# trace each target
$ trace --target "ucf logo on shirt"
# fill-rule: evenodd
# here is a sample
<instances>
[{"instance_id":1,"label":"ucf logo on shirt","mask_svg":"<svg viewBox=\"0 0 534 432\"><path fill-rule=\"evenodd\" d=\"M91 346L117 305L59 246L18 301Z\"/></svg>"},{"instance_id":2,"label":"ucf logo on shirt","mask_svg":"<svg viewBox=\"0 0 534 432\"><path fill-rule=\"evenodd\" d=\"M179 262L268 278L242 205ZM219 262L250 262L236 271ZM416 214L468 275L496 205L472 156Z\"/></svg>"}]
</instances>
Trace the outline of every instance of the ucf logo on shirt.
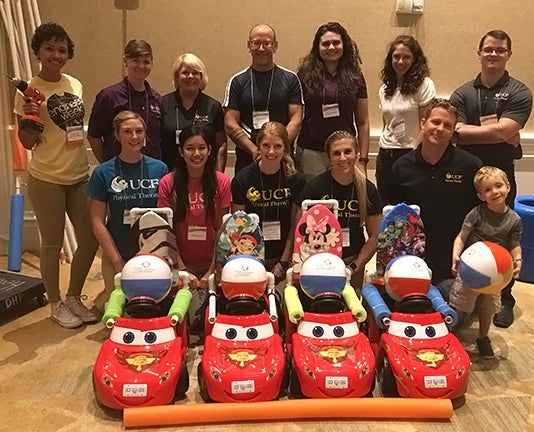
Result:
<instances>
[{"instance_id":1,"label":"ucf logo on shirt","mask_svg":"<svg viewBox=\"0 0 534 432\"><path fill-rule=\"evenodd\" d=\"M455 183L462 184L463 182L463 175L461 174L456 174L448 172L445 175L445 182L448 183Z\"/></svg>"},{"instance_id":2,"label":"ucf logo on shirt","mask_svg":"<svg viewBox=\"0 0 534 432\"><path fill-rule=\"evenodd\" d=\"M250 187L246 193L246 198L252 205L257 206L274 206L281 205L285 204L287 200L291 197L291 193L290 188L283 188L263 190L259 190L254 187Z\"/></svg>"}]
</instances>

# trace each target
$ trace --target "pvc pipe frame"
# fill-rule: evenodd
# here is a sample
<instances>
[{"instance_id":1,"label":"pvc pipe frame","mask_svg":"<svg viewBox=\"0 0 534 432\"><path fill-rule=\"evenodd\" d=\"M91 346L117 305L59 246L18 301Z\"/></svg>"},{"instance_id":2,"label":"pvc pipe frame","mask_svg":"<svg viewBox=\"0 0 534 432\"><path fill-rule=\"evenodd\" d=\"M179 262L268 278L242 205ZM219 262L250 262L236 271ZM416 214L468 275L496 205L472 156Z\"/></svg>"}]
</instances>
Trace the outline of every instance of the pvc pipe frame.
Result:
<instances>
[{"instance_id":1,"label":"pvc pipe frame","mask_svg":"<svg viewBox=\"0 0 534 432\"><path fill-rule=\"evenodd\" d=\"M167 426L172 425L211 424L226 422L249 421L315 419L353 419L357 418L374 419L452 419L453 411L450 399L373 398L341 398L339 399L309 399L243 403L187 404L146 407L140 408L128 408L124 410L123 423L125 427Z\"/></svg>"}]
</instances>

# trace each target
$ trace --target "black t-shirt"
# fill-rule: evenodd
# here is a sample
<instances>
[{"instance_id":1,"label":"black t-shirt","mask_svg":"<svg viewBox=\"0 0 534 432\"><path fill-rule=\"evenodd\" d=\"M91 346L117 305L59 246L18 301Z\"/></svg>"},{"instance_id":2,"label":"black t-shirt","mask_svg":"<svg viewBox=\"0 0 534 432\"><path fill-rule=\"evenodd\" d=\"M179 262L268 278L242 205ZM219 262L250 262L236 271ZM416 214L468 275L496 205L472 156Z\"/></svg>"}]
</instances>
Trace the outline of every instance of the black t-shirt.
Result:
<instances>
[{"instance_id":1,"label":"black t-shirt","mask_svg":"<svg viewBox=\"0 0 534 432\"><path fill-rule=\"evenodd\" d=\"M359 204L356 187L352 183L348 185L342 185L332 178L330 171L327 171L308 182L302 191L298 198L297 203L300 206L305 199L336 199L339 204L339 210L338 217L342 230L348 227L350 230L350 246L343 248L343 258L350 257L356 255L365 243L364 231L360 224ZM375 215L382 213L382 203L375 185L367 179L367 197L369 202L367 209L368 215Z\"/></svg>"},{"instance_id":2,"label":"black t-shirt","mask_svg":"<svg viewBox=\"0 0 534 432\"><path fill-rule=\"evenodd\" d=\"M280 221L280 240L266 240L265 255L266 259L279 258L282 254L287 240L291 225L291 209L305 184L305 178L298 173L289 178L285 177L281 171L271 175L262 174L257 163L252 163L238 173L232 181L231 187L233 204L244 205L247 213L257 213L261 222L268 221Z\"/></svg>"},{"instance_id":3,"label":"black t-shirt","mask_svg":"<svg viewBox=\"0 0 534 432\"><path fill-rule=\"evenodd\" d=\"M425 228L426 238L426 248L425 253L426 261L433 273L433 282L438 284L441 280L451 278L451 266L452 248L454 240L460 231L464 218L469 211L480 202L477 197L473 182L474 175L482 164L478 158L459 148L449 145L441 159L434 166L424 160L421 154L421 147L399 158L393 166L392 173L393 184L392 197L392 203L418 204L421 209L421 218Z\"/></svg>"},{"instance_id":4,"label":"black t-shirt","mask_svg":"<svg viewBox=\"0 0 534 432\"><path fill-rule=\"evenodd\" d=\"M224 115L221 104L213 98L201 92L200 92L191 108L187 111L183 106L177 89L176 91L163 96L162 103L164 112L163 116L162 137L162 161L166 163L171 172L173 169L177 155L176 130L182 130L187 126L192 124L209 129L210 133L214 134L218 132L224 131ZM213 149L212 154L215 158L218 149Z\"/></svg>"}]
</instances>

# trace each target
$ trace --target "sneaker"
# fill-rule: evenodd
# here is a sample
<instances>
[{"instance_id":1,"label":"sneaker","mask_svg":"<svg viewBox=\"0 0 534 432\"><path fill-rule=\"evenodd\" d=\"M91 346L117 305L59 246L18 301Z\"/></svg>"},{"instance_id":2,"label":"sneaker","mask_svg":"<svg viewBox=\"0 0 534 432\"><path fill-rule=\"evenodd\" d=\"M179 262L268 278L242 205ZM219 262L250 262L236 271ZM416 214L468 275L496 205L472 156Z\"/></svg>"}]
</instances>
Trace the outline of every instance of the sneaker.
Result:
<instances>
[{"instance_id":1,"label":"sneaker","mask_svg":"<svg viewBox=\"0 0 534 432\"><path fill-rule=\"evenodd\" d=\"M493 320L494 326L502 328L509 328L514 321L513 307L503 305L498 313L494 315Z\"/></svg>"},{"instance_id":2,"label":"sneaker","mask_svg":"<svg viewBox=\"0 0 534 432\"><path fill-rule=\"evenodd\" d=\"M491 341L490 340L487 336L483 338L478 338L476 339L476 343L480 357L484 359L493 359L495 358L495 354L491 345Z\"/></svg>"},{"instance_id":3,"label":"sneaker","mask_svg":"<svg viewBox=\"0 0 534 432\"><path fill-rule=\"evenodd\" d=\"M83 304L81 300L83 297L84 301L88 296L77 297L79 296L66 296L65 304L72 313L78 317L85 323L95 323L100 321L100 317L96 314L90 310Z\"/></svg>"},{"instance_id":4,"label":"sneaker","mask_svg":"<svg viewBox=\"0 0 534 432\"><path fill-rule=\"evenodd\" d=\"M83 325L83 321L79 317L72 313L68 307L61 301L57 301L59 302L51 303L51 319L56 322L61 326L67 328L75 328L79 327Z\"/></svg>"}]
</instances>

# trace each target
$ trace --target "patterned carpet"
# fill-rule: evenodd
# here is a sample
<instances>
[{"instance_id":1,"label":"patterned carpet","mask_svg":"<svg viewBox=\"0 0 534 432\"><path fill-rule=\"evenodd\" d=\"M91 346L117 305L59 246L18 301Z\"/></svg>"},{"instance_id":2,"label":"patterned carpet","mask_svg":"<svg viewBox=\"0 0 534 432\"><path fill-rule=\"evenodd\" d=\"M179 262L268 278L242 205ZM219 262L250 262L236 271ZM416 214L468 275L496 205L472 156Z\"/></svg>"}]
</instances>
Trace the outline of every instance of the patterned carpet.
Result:
<instances>
[{"instance_id":1,"label":"patterned carpet","mask_svg":"<svg viewBox=\"0 0 534 432\"><path fill-rule=\"evenodd\" d=\"M109 417L101 411L94 400L91 381L92 368L101 345L109 333L100 323L73 330L63 329L49 319L49 307L33 308L23 315L2 317L0 321L0 396L4 401L0 406L0 431L115 431L124 429L120 419ZM516 320L510 329L492 328L490 333L497 356L496 360L483 360L478 357L474 343L476 328L467 329L461 335L461 339L471 356L472 365L466 405L455 410L452 420L436 421L378 421L370 420L266 422L160 428L161 431L246 431L271 432L276 429L287 431L348 431L435 432L460 431L475 432L489 430L512 432L534 431L534 314L527 305L534 305L534 292L530 284L518 283L514 289L518 304L515 310ZM178 404L202 404L196 385L196 366L200 357L199 347L189 350L188 357L191 384L186 399ZM94 298L102 286L99 270L100 262L96 259L86 287L90 299ZM23 274L38 275L38 261L33 255L25 254ZM61 268L64 281L69 268L66 264ZM0 259L0 268L6 268L6 258ZM383 409L388 407L386 398Z\"/></svg>"}]
</instances>

